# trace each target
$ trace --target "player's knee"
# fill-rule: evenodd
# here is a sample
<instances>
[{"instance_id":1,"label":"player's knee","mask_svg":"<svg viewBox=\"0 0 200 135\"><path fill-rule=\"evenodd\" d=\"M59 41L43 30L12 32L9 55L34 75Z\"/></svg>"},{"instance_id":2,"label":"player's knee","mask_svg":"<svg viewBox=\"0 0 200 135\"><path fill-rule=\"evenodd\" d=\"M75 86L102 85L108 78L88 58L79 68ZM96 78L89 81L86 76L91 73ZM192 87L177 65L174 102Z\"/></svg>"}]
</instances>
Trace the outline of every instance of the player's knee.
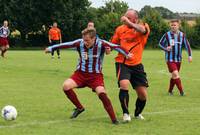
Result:
<instances>
[{"instance_id":1,"label":"player's knee","mask_svg":"<svg viewBox=\"0 0 200 135\"><path fill-rule=\"evenodd\" d=\"M71 89L70 83L66 81L63 83L63 90L66 91Z\"/></svg>"},{"instance_id":2,"label":"player's knee","mask_svg":"<svg viewBox=\"0 0 200 135\"><path fill-rule=\"evenodd\" d=\"M179 78L179 75L177 71L176 71L172 73L172 78L175 79Z\"/></svg>"},{"instance_id":3,"label":"player's knee","mask_svg":"<svg viewBox=\"0 0 200 135\"><path fill-rule=\"evenodd\" d=\"M96 94L98 95L102 93L106 93L106 91L104 87L102 86L98 86L95 90Z\"/></svg>"},{"instance_id":4,"label":"player's knee","mask_svg":"<svg viewBox=\"0 0 200 135\"><path fill-rule=\"evenodd\" d=\"M123 80L121 81L120 82L120 89L123 89L128 90L129 82L128 80Z\"/></svg>"}]
</instances>

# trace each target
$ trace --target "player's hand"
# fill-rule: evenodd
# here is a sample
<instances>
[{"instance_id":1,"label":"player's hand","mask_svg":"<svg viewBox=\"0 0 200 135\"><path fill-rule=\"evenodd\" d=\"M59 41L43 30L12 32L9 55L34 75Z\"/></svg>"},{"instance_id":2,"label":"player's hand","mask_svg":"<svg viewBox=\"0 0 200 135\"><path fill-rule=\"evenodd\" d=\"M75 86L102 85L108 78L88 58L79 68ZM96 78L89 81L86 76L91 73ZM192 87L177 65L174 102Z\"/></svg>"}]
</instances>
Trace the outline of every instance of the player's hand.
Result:
<instances>
[{"instance_id":1,"label":"player's hand","mask_svg":"<svg viewBox=\"0 0 200 135\"><path fill-rule=\"evenodd\" d=\"M131 59L133 56L132 52L131 54L130 52L126 58L129 59Z\"/></svg>"},{"instance_id":2,"label":"player's hand","mask_svg":"<svg viewBox=\"0 0 200 135\"><path fill-rule=\"evenodd\" d=\"M121 22L129 26L131 25L131 21L125 16L122 16L121 18Z\"/></svg>"},{"instance_id":3,"label":"player's hand","mask_svg":"<svg viewBox=\"0 0 200 135\"><path fill-rule=\"evenodd\" d=\"M105 51L106 55L110 54L111 52L111 48L109 47L105 47Z\"/></svg>"},{"instance_id":4,"label":"player's hand","mask_svg":"<svg viewBox=\"0 0 200 135\"><path fill-rule=\"evenodd\" d=\"M192 61L192 57L190 55L188 58L188 62L191 63Z\"/></svg>"},{"instance_id":5,"label":"player's hand","mask_svg":"<svg viewBox=\"0 0 200 135\"><path fill-rule=\"evenodd\" d=\"M168 52L170 52L172 48L173 47L169 46L166 48Z\"/></svg>"},{"instance_id":6,"label":"player's hand","mask_svg":"<svg viewBox=\"0 0 200 135\"><path fill-rule=\"evenodd\" d=\"M45 48L45 53L50 53L50 50L47 48Z\"/></svg>"}]
</instances>

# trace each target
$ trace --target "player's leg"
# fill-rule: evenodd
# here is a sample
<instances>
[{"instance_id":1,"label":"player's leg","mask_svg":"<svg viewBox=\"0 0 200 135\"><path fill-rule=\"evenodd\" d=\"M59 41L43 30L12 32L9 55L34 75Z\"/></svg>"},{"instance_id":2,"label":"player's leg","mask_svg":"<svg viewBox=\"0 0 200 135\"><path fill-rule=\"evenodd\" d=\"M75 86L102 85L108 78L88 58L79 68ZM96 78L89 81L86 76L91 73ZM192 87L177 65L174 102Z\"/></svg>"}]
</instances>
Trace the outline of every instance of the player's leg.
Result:
<instances>
[{"instance_id":1,"label":"player's leg","mask_svg":"<svg viewBox=\"0 0 200 135\"><path fill-rule=\"evenodd\" d=\"M172 75L173 83L176 84L177 87L179 91L181 96L185 95L184 94L182 85L179 73L180 68L181 64L182 63L171 63L173 64L169 65L169 69L170 67L172 74L171 72Z\"/></svg>"},{"instance_id":2,"label":"player's leg","mask_svg":"<svg viewBox=\"0 0 200 135\"><path fill-rule=\"evenodd\" d=\"M60 50L58 48L57 51L58 59L60 59Z\"/></svg>"},{"instance_id":3,"label":"player's leg","mask_svg":"<svg viewBox=\"0 0 200 135\"><path fill-rule=\"evenodd\" d=\"M174 69L175 66L173 62L167 62L168 69L171 74L170 83L169 82L169 87L168 91L169 95L173 95L173 89L175 85L175 78L174 80L172 72L177 69Z\"/></svg>"},{"instance_id":4,"label":"player's leg","mask_svg":"<svg viewBox=\"0 0 200 135\"><path fill-rule=\"evenodd\" d=\"M68 98L76 107L71 117L72 118L76 118L80 113L84 111L84 108L80 102L76 94L73 89L74 88L78 87L77 83L72 79L67 79L63 84L63 90L65 94Z\"/></svg>"},{"instance_id":5,"label":"player's leg","mask_svg":"<svg viewBox=\"0 0 200 135\"><path fill-rule=\"evenodd\" d=\"M130 83L129 78L130 80L130 75L127 68L122 64L116 63L116 72L118 79L119 89L120 87L119 94L119 98L121 106L123 113L123 121L126 122L127 122L131 121L131 117L130 117L128 108L129 102L129 93L128 88Z\"/></svg>"},{"instance_id":6,"label":"player's leg","mask_svg":"<svg viewBox=\"0 0 200 135\"><path fill-rule=\"evenodd\" d=\"M103 86L100 86L96 87L95 91L101 101L102 101L103 105L109 116L112 121L113 124L118 124L118 123L114 110L111 102L107 95L104 87Z\"/></svg>"},{"instance_id":7,"label":"player's leg","mask_svg":"<svg viewBox=\"0 0 200 135\"><path fill-rule=\"evenodd\" d=\"M134 114L135 118L141 119L145 119L144 118L141 114L146 104L147 98L147 92L148 82L145 71L144 72L144 68L142 64L138 64L140 65L134 66L132 68L131 80L130 80L132 87L136 90L137 96L137 98L135 104L135 112Z\"/></svg>"},{"instance_id":8,"label":"player's leg","mask_svg":"<svg viewBox=\"0 0 200 135\"><path fill-rule=\"evenodd\" d=\"M7 46L3 46L2 49L1 56L4 57L5 57L5 54L7 50L9 47L9 45L5 45Z\"/></svg>"},{"instance_id":9,"label":"player's leg","mask_svg":"<svg viewBox=\"0 0 200 135\"><path fill-rule=\"evenodd\" d=\"M136 92L138 97L136 100L135 107L136 105L135 113L134 114L135 118L141 119L145 119L144 118L141 114L146 104L147 96L147 92L146 87L142 86L140 86L136 88Z\"/></svg>"}]
</instances>

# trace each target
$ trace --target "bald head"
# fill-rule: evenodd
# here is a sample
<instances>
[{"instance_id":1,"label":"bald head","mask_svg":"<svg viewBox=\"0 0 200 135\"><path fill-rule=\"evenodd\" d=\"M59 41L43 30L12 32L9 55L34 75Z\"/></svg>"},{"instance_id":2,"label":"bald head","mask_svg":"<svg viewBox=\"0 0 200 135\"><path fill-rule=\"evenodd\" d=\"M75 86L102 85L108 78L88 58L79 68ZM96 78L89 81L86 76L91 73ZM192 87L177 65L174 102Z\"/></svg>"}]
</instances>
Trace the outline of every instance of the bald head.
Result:
<instances>
[{"instance_id":1,"label":"bald head","mask_svg":"<svg viewBox=\"0 0 200 135\"><path fill-rule=\"evenodd\" d=\"M125 12L125 16L133 23L136 23L138 19L138 12L136 10L132 9L128 9L126 13Z\"/></svg>"}]
</instances>

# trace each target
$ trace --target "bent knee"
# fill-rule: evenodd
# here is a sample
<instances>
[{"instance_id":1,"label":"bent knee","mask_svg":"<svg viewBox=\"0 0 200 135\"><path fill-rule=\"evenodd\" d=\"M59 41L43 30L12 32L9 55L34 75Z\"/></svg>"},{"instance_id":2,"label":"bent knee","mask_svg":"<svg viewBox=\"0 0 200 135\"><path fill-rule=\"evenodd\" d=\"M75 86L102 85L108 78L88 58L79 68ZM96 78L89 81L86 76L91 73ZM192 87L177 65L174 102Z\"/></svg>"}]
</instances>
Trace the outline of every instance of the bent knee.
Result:
<instances>
[{"instance_id":1,"label":"bent knee","mask_svg":"<svg viewBox=\"0 0 200 135\"><path fill-rule=\"evenodd\" d=\"M66 91L71 89L75 87L75 83L70 79L69 79L65 81L64 80L63 86L63 90Z\"/></svg>"}]
</instances>

